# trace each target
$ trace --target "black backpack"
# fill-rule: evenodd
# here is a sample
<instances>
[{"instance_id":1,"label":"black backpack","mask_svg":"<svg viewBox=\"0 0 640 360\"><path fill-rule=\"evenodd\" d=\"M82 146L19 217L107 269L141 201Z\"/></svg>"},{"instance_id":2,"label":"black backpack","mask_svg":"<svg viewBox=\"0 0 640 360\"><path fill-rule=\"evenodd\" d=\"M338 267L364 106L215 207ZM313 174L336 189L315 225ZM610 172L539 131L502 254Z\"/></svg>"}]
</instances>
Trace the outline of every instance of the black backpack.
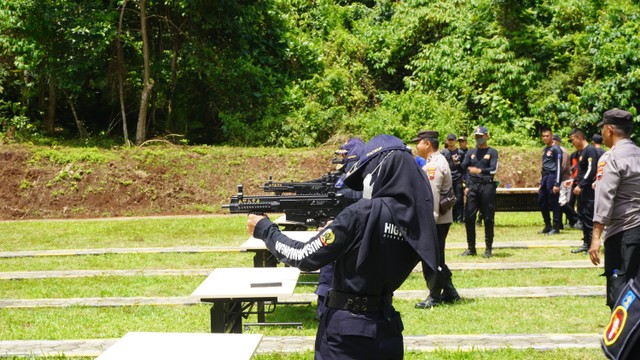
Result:
<instances>
[{"instance_id":1,"label":"black backpack","mask_svg":"<svg viewBox=\"0 0 640 360\"><path fill-rule=\"evenodd\" d=\"M605 329L604 336L601 342L601 346L606 356L610 359L622 360L629 359L640 359L640 272L637 277L629 281L622 291L612 311L610 320Z\"/></svg>"}]
</instances>

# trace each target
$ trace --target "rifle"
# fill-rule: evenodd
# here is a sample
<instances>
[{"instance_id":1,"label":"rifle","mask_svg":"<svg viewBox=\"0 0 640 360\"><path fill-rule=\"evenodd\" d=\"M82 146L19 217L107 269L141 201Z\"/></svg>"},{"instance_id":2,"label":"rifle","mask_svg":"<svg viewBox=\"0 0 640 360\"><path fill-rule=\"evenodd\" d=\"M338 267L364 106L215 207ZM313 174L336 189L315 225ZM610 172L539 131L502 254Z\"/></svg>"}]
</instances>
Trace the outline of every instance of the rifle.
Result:
<instances>
[{"instance_id":1,"label":"rifle","mask_svg":"<svg viewBox=\"0 0 640 360\"><path fill-rule=\"evenodd\" d=\"M263 191L268 192L272 192L277 195L281 195L284 193L293 193L297 195L326 194L337 191L335 185L342 173L337 171L328 173L317 179L310 180L305 182L274 182L270 176L268 181L262 187Z\"/></svg>"},{"instance_id":2,"label":"rifle","mask_svg":"<svg viewBox=\"0 0 640 360\"><path fill-rule=\"evenodd\" d=\"M331 192L310 194L275 195L259 196L244 196L243 191L243 185L238 185L238 194L231 197L230 203L221 206L230 210L230 213L251 213L255 214L274 213L285 213L287 220L297 222L303 223L309 226L322 226L329 220L333 219L346 207L355 202L354 200L346 198L341 194L336 192L334 188Z\"/></svg>"}]
</instances>

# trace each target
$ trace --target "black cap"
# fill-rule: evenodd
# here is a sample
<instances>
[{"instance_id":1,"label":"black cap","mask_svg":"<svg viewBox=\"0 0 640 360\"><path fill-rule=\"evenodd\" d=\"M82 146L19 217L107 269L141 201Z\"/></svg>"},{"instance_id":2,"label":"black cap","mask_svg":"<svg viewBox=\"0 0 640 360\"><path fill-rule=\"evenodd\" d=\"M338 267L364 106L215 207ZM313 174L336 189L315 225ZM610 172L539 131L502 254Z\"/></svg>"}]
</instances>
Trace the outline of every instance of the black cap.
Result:
<instances>
[{"instance_id":1,"label":"black cap","mask_svg":"<svg viewBox=\"0 0 640 360\"><path fill-rule=\"evenodd\" d=\"M457 140L460 141L467 141L467 137L465 136L459 136Z\"/></svg>"},{"instance_id":2,"label":"black cap","mask_svg":"<svg viewBox=\"0 0 640 360\"><path fill-rule=\"evenodd\" d=\"M447 136L446 140L456 140L456 135L452 133L449 133Z\"/></svg>"},{"instance_id":3,"label":"black cap","mask_svg":"<svg viewBox=\"0 0 640 360\"><path fill-rule=\"evenodd\" d=\"M633 115L629 112L615 108L605 112L601 121L597 125L597 127L601 127L605 124L618 125L633 125Z\"/></svg>"},{"instance_id":4,"label":"black cap","mask_svg":"<svg viewBox=\"0 0 640 360\"><path fill-rule=\"evenodd\" d=\"M482 126L478 126L475 131L474 134L475 135L484 135L488 134L488 131L486 127Z\"/></svg>"},{"instance_id":5,"label":"black cap","mask_svg":"<svg viewBox=\"0 0 640 360\"><path fill-rule=\"evenodd\" d=\"M423 130L418 133L416 137L411 140L411 142L417 142L424 139L437 139L439 135L440 134L436 131L428 130Z\"/></svg>"},{"instance_id":6,"label":"black cap","mask_svg":"<svg viewBox=\"0 0 640 360\"><path fill-rule=\"evenodd\" d=\"M561 139L559 135L555 134L552 136L552 140L556 141L561 142Z\"/></svg>"},{"instance_id":7,"label":"black cap","mask_svg":"<svg viewBox=\"0 0 640 360\"><path fill-rule=\"evenodd\" d=\"M594 134L592 137L592 141L596 144L602 144L603 142L603 138L602 136L598 134Z\"/></svg>"}]
</instances>

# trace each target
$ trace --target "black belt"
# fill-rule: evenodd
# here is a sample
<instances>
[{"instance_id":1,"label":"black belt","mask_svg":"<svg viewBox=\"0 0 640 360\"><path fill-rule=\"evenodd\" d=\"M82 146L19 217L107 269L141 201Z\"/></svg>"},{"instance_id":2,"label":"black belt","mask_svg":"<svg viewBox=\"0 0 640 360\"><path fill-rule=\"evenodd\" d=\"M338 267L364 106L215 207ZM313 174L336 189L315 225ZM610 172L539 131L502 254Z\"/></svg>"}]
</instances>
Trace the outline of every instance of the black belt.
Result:
<instances>
[{"instance_id":1,"label":"black belt","mask_svg":"<svg viewBox=\"0 0 640 360\"><path fill-rule=\"evenodd\" d=\"M555 171L551 172L544 172L543 170L542 175L542 176L555 175L556 173Z\"/></svg>"},{"instance_id":2,"label":"black belt","mask_svg":"<svg viewBox=\"0 0 640 360\"><path fill-rule=\"evenodd\" d=\"M327 305L328 307L346 310L356 313L361 312L376 312L382 310L386 299L391 297L389 296L368 296L345 293L338 292L331 290L328 294L328 298Z\"/></svg>"}]
</instances>

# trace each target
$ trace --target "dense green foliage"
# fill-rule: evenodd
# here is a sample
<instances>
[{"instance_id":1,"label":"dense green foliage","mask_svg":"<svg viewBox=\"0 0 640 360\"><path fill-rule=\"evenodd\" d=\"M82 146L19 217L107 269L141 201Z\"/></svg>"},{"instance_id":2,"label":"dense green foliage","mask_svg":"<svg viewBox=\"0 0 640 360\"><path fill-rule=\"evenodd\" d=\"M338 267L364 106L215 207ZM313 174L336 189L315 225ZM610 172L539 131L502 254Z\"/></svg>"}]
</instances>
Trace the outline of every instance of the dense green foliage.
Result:
<instances>
[{"instance_id":1,"label":"dense green foliage","mask_svg":"<svg viewBox=\"0 0 640 360\"><path fill-rule=\"evenodd\" d=\"M291 147L319 145L338 135L351 134L366 138L385 132L409 139L418 129L433 128L442 131L469 134L477 124L486 124L497 144L529 144L536 140L540 127L548 126L565 136L576 125L592 133L603 111L616 106L636 114L640 101L640 3L636 0L614 0L606 2L591 0L391 0L237 0L149 0L147 6L152 88L146 138L178 133L191 143L265 144ZM0 134L5 139L37 138L44 133L68 138L80 135L78 121L84 123L92 137L123 137L118 78L125 79L122 94L129 129L134 130L143 82L143 58L139 0L124 1L72 0L0 0ZM118 61L118 23L123 5L122 61Z\"/></svg>"}]
</instances>

